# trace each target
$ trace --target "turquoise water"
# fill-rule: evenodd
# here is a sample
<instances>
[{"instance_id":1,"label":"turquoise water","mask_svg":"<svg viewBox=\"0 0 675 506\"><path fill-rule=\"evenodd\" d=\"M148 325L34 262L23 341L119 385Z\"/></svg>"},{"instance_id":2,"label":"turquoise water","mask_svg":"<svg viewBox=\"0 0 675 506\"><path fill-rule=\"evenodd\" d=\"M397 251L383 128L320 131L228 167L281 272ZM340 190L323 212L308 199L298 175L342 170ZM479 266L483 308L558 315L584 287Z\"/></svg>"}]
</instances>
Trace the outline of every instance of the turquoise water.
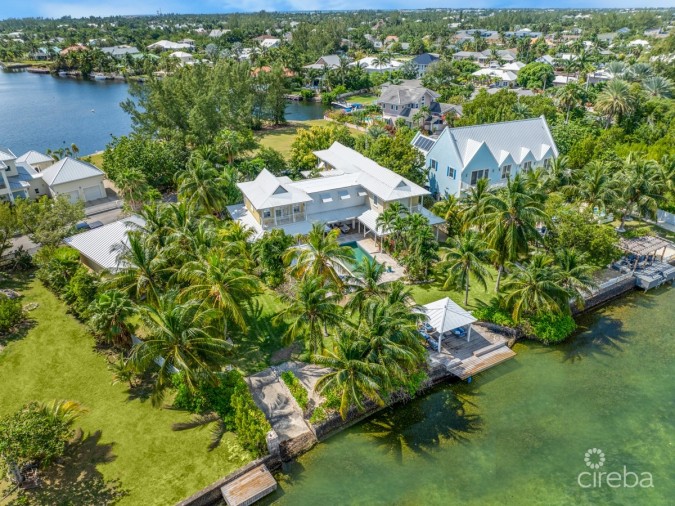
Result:
<instances>
[{"instance_id":1,"label":"turquoise water","mask_svg":"<svg viewBox=\"0 0 675 506\"><path fill-rule=\"evenodd\" d=\"M673 359L675 355L675 290L666 288L645 294L637 292L584 318L579 334L561 347L547 347L532 343L516 344L517 357L473 378L470 384L463 382L444 386L406 405L390 409L324 442L287 468L280 477L280 490L266 502L286 505L346 504L445 505L562 505L573 504L661 505L672 504L675 496L673 437L675 427ZM579 474L592 471L584 464L584 453L591 448L601 449L607 457L601 471L623 473L623 466L646 481L645 473L651 473L653 488L610 488L605 482L602 487L583 488L578 484ZM581 482L587 486L590 475L583 475Z\"/></svg>"},{"instance_id":2,"label":"turquoise water","mask_svg":"<svg viewBox=\"0 0 675 506\"><path fill-rule=\"evenodd\" d=\"M351 248L353 252L354 256L354 265L360 264L363 259L371 259L372 261L372 256L358 245L358 243L354 241L342 244L342 246Z\"/></svg>"},{"instance_id":3,"label":"turquoise water","mask_svg":"<svg viewBox=\"0 0 675 506\"><path fill-rule=\"evenodd\" d=\"M0 110L3 120L0 124L0 146L7 146L18 156L31 149L44 151L49 148L54 149L75 143L83 155L104 149L113 136L125 135L131 131L131 119L118 105L128 97L127 83L119 82L79 80L24 72L0 72ZM325 107L318 103L288 102L286 109L286 120L298 121L323 118Z\"/></svg>"}]
</instances>

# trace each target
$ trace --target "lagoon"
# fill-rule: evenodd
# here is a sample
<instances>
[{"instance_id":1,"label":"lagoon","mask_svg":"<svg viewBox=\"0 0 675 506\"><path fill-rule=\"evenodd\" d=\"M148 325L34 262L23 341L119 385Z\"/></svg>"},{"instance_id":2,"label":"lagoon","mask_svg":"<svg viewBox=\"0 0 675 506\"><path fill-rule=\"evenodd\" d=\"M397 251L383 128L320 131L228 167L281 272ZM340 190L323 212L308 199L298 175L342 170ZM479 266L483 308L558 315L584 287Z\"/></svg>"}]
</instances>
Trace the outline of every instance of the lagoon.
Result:
<instances>
[{"instance_id":1,"label":"lagoon","mask_svg":"<svg viewBox=\"0 0 675 506\"><path fill-rule=\"evenodd\" d=\"M675 299L672 287L646 293L636 292L581 319L582 330L565 345L548 347L528 342L515 344L516 357L465 382L446 385L406 405L387 410L331 438L288 466L280 478L280 490L267 501L282 505L351 504L442 505L565 505L669 505L675 495L673 436L675 428L675 376L672 369L675 356ZM581 477L582 485L592 484L592 469L584 464L585 451L596 447L607 456L601 472L651 473L654 488L594 487L582 488L577 481L580 473L591 472Z\"/></svg>"},{"instance_id":2,"label":"lagoon","mask_svg":"<svg viewBox=\"0 0 675 506\"><path fill-rule=\"evenodd\" d=\"M131 129L131 119L118 105L128 97L126 83L65 78L48 75L23 72L0 72L0 110L3 120L0 126L0 146L7 146L18 156L31 149L42 151L76 144L83 155L103 150L112 137L128 134ZM322 118L325 107L316 103L290 102L286 109L287 121L297 121Z\"/></svg>"}]
</instances>

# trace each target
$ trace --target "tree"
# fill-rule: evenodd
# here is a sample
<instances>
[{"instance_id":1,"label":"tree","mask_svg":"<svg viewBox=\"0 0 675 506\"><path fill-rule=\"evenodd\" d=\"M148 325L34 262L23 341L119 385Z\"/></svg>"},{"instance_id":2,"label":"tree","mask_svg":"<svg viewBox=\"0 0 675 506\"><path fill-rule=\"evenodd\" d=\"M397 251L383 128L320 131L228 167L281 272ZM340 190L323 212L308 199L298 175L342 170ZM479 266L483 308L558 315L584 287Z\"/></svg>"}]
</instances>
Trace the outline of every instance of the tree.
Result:
<instances>
[{"instance_id":1,"label":"tree","mask_svg":"<svg viewBox=\"0 0 675 506\"><path fill-rule=\"evenodd\" d=\"M443 288L446 290L453 286L457 286L464 290L464 304L467 305L470 288L470 282L472 278L480 285L487 290L486 278L490 277L486 265L494 253L476 231L469 231L460 238L453 238L450 243L452 247L442 250L442 260L438 265L439 270L444 273L446 278Z\"/></svg>"},{"instance_id":2,"label":"tree","mask_svg":"<svg viewBox=\"0 0 675 506\"><path fill-rule=\"evenodd\" d=\"M363 258L361 262L354 268L354 275L349 284L349 291L351 295L346 307L353 311L359 311L363 308L364 303L374 297L378 297L384 295L387 291L388 283L381 280L385 272L385 265L378 262L371 258Z\"/></svg>"},{"instance_id":3,"label":"tree","mask_svg":"<svg viewBox=\"0 0 675 506\"><path fill-rule=\"evenodd\" d=\"M620 199L622 207L622 216L619 230L624 230L625 221L631 213L637 212L641 215L655 215L658 201L661 197L662 186L658 176L657 169L658 165L655 161L647 159L640 153L632 152L623 160L620 175Z\"/></svg>"},{"instance_id":4,"label":"tree","mask_svg":"<svg viewBox=\"0 0 675 506\"><path fill-rule=\"evenodd\" d=\"M75 232L75 225L85 217L83 202L71 203L69 197L64 195L60 195L52 200L45 196L36 201L20 199L15 202L15 212L19 223L24 232L28 234L30 239L41 246L56 247L67 237Z\"/></svg>"},{"instance_id":5,"label":"tree","mask_svg":"<svg viewBox=\"0 0 675 506\"><path fill-rule=\"evenodd\" d=\"M518 72L517 81L518 85L524 88L537 89L545 89L551 87L554 79L554 70L552 66L546 63L532 62L526 65Z\"/></svg>"},{"instance_id":6,"label":"tree","mask_svg":"<svg viewBox=\"0 0 675 506\"><path fill-rule=\"evenodd\" d=\"M253 255L261 269L261 274L266 283L272 287L275 287L283 283L285 266L283 260L284 255L294 242L293 236L287 234L281 229L274 229L264 234L261 238L256 241L253 246Z\"/></svg>"},{"instance_id":7,"label":"tree","mask_svg":"<svg viewBox=\"0 0 675 506\"><path fill-rule=\"evenodd\" d=\"M445 195L444 199L435 202L431 209L433 213L444 218L445 220L446 232L449 237L455 237L461 232L465 224L465 212L464 208L460 203L459 199L453 195Z\"/></svg>"},{"instance_id":8,"label":"tree","mask_svg":"<svg viewBox=\"0 0 675 506\"><path fill-rule=\"evenodd\" d=\"M177 371L184 373L188 388L194 390L200 381L215 381L215 373L223 363L223 354L228 348L227 342L223 339L215 337L216 330L212 323L220 316L216 310L204 307L200 300L194 300L179 304L177 292L169 292L159 298L156 306L144 304L141 308L142 321L147 331L147 336L132 348L130 358L137 370L142 371L157 369L154 375L152 399L153 405L159 405L166 390L172 385L171 376Z\"/></svg>"},{"instance_id":9,"label":"tree","mask_svg":"<svg viewBox=\"0 0 675 506\"><path fill-rule=\"evenodd\" d=\"M121 196L133 211L138 211L143 204L144 198L148 192L149 188L145 174L140 169L133 167L129 167L121 169L115 177L115 184Z\"/></svg>"},{"instance_id":10,"label":"tree","mask_svg":"<svg viewBox=\"0 0 675 506\"><path fill-rule=\"evenodd\" d=\"M424 156L409 143L414 135L413 131L407 128L398 128L393 137L386 135L379 136L375 139L365 142L365 138L358 138L356 147L359 151L379 164L418 184L424 184L427 177Z\"/></svg>"},{"instance_id":11,"label":"tree","mask_svg":"<svg viewBox=\"0 0 675 506\"><path fill-rule=\"evenodd\" d=\"M4 257L4 253L12 246L12 238L20 229L18 218L9 202L0 202L0 258Z\"/></svg>"},{"instance_id":12,"label":"tree","mask_svg":"<svg viewBox=\"0 0 675 506\"><path fill-rule=\"evenodd\" d=\"M299 131L292 145L291 152L291 164L297 171L308 170L312 170L316 167L317 160L312 151L327 149L335 142L339 142L344 145L350 147L354 145L354 140L348 128L342 125L336 125L333 124L325 126L317 126Z\"/></svg>"},{"instance_id":13,"label":"tree","mask_svg":"<svg viewBox=\"0 0 675 506\"><path fill-rule=\"evenodd\" d=\"M251 130L235 131L226 128L220 131L217 135L214 142L218 149L227 156L228 164L232 165L236 157L240 156L243 154L256 148L258 144Z\"/></svg>"},{"instance_id":14,"label":"tree","mask_svg":"<svg viewBox=\"0 0 675 506\"><path fill-rule=\"evenodd\" d=\"M596 285L592 276L594 267L586 263L586 255L574 249L562 249L555 252L555 259L557 268L556 273L557 280L567 291L571 299L578 307L582 308L585 300L583 295Z\"/></svg>"},{"instance_id":15,"label":"tree","mask_svg":"<svg viewBox=\"0 0 675 506\"><path fill-rule=\"evenodd\" d=\"M336 265L349 265L354 259L353 251L348 247L343 246L338 242L339 230L335 229L325 232L325 224L315 223L306 238L306 243L289 249L284 256L284 263L290 267L290 273L298 278L306 276L315 276L332 283L335 287L342 288L343 282L336 269Z\"/></svg>"},{"instance_id":16,"label":"tree","mask_svg":"<svg viewBox=\"0 0 675 506\"><path fill-rule=\"evenodd\" d=\"M672 93L673 86L671 81L664 77L656 75L645 79L642 84L643 88L649 96L657 98L670 98Z\"/></svg>"},{"instance_id":17,"label":"tree","mask_svg":"<svg viewBox=\"0 0 675 506\"><path fill-rule=\"evenodd\" d=\"M223 175L208 162L198 159L190 163L187 170L178 174L177 181L179 198L184 200L210 214L217 214L223 212L224 208L229 202L229 194L228 187L230 184L229 178Z\"/></svg>"},{"instance_id":18,"label":"tree","mask_svg":"<svg viewBox=\"0 0 675 506\"><path fill-rule=\"evenodd\" d=\"M594 160L585 166L579 173L580 176L577 183L577 193L579 200L588 204L592 210L597 207L599 210L603 211L611 207L615 204L618 197L618 187L617 182L613 177L612 171L608 165L599 160Z\"/></svg>"},{"instance_id":19,"label":"tree","mask_svg":"<svg viewBox=\"0 0 675 506\"><path fill-rule=\"evenodd\" d=\"M610 126L614 120L620 121L624 117L630 116L635 110L634 98L627 82L621 79L612 79L606 83L604 90L598 94L595 104L595 109L598 113L606 118L606 127Z\"/></svg>"},{"instance_id":20,"label":"tree","mask_svg":"<svg viewBox=\"0 0 675 506\"><path fill-rule=\"evenodd\" d=\"M325 355L314 355L312 359L314 363L328 368L332 371L320 378L315 387L316 391L323 392L331 390L336 391L340 398L339 412L342 418L346 420L349 409L353 406L363 409L363 403L367 398L381 405L385 404L380 393L380 383L387 373L385 368L380 364L367 361L365 354L365 346L356 337L353 332L343 330L335 345L334 350Z\"/></svg>"},{"instance_id":21,"label":"tree","mask_svg":"<svg viewBox=\"0 0 675 506\"><path fill-rule=\"evenodd\" d=\"M151 243L148 237L140 231L133 230L128 232L128 244L120 247L117 252L119 264L123 266L106 284L123 291L134 301L138 303L143 300L155 301L159 298L163 283L164 261L157 246Z\"/></svg>"},{"instance_id":22,"label":"tree","mask_svg":"<svg viewBox=\"0 0 675 506\"><path fill-rule=\"evenodd\" d=\"M90 304L88 311L89 319L89 324L95 334L102 336L107 340L115 344L116 346L127 347L131 347L131 336L134 330L134 325L129 321L136 313L136 308L126 294L118 290L109 290L98 294L96 300Z\"/></svg>"},{"instance_id":23,"label":"tree","mask_svg":"<svg viewBox=\"0 0 675 506\"><path fill-rule=\"evenodd\" d=\"M276 319L288 321L288 328L284 336L285 343L289 344L298 339L303 339L308 350L312 353L322 353L324 349L324 341L323 337L329 326L338 326L342 320L338 293L323 279L314 275L308 275L299 281L296 287L295 294L291 297L286 297L287 306L279 312Z\"/></svg>"},{"instance_id":24,"label":"tree","mask_svg":"<svg viewBox=\"0 0 675 506\"><path fill-rule=\"evenodd\" d=\"M565 110L565 123L568 123L571 110L575 108L580 104L583 94L582 88L576 83L572 82L568 82L565 86L558 88L556 95L557 100L560 107Z\"/></svg>"}]
</instances>

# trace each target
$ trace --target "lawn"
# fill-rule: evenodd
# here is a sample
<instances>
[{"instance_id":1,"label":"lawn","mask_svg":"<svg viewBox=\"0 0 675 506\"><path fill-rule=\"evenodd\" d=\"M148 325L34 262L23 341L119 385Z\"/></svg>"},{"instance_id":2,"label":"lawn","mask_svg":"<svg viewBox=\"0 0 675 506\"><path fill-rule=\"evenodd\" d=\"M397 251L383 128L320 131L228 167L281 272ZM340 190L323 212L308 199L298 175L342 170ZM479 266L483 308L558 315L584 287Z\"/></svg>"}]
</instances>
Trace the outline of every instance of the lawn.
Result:
<instances>
[{"instance_id":1,"label":"lawn","mask_svg":"<svg viewBox=\"0 0 675 506\"><path fill-rule=\"evenodd\" d=\"M369 93L365 94L352 96L345 99L346 103L359 103L365 106L374 105L379 97L380 96L375 94Z\"/></svg>"},{"instance_id":2,"label":"lawn","mask_svg":"<svg viewBox=\"0 0 675 506\"><path fill-rule=\"evenodd\" d=\"M650 230L656 235L671 241L675 241L675 232L672 232L653 223L637 220L627 220L625 224L625 228L628 233L632 230L640 228L646 228ZM614 227L618 227L620 224L620 220L615 220L612 224Z\"/></svg>"},{"instance_id":3,"label":"lawn","mask_svg":"<svg viewBox=\"0 0 675 506\"><path fill-rule=\"evenodd\" d=\"M86 162L90 163L99 168L102 168L103 164L103 151L99 151L99 152L89 155L81 157Z\"/></svg>"},{"instance_id":4,"label":"lawn","mask_svg":"<svg viewBox=\"0 0 675 506\"><path fill-rule=\"evenodd\" d=\"M469 295L468 305L464 306L464 293L456 290L443 290L442 286L443 282L439 280L426 284L411 285L413 297L418 304L425 304L447 297L469 310L475 309L478 301L488 302L495 294L496 270L490 267L489 269L493 279L487 279L487 292L473 280L472 285Z\"/></svg>"},{"instance_id":5,"label":"lawn","mask_svg":"<svg viewBox=\"0 0 675 506\"><path fill-rule=\"evenodd\" d=\"M32 498L39 504L71 504L75 505L112 504L113 498L121 495L120 505L163 505L175 503L235 469L248 459L248 454L239 447L235 434L227 434L221 446L212 452L207 451L209 430L173 432L170 425L188 418L184 412L153 408L148 400L130 398L126 384L112 385L106 357L93 349L94 340L84 326L66 313L66 306L34 278L3 283L5 287L13 288L25 294L24 303L35 302L40 305L30 314L35 324L24 336L8 343L0 355L0 417L13 412L32 400L72 399L80 402L89 411L76 422L84 431L83 440L71 456L46 477L53 485Z\"/></svg>"},{"instance_id":6,"label":"lawn","mask_svg":"<svg viewBox=\"0 0 675 506\"><path fill-rule=\"evenodd\" d=\"M307 129L313 126L325 125L330 123L322 119L312 120L293 122L288 125L283 127L259 132L257 136L260 143L263 146L274 149L282 153L286 158L290 157L291 146L298 132L303 129Z\"/></svg>"}]
</instances>

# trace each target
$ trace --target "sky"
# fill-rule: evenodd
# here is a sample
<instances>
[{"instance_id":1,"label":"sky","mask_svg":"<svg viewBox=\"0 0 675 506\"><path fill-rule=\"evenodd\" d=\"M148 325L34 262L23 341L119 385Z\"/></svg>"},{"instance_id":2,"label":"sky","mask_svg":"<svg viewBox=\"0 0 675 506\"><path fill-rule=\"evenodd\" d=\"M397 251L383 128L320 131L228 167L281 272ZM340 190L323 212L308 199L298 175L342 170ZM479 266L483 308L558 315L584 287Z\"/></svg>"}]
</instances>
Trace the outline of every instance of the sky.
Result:
<instances>
[{"instance_id":1,"label":"sky","mask_svg":"<svg viewBox=\"0 0 675 506\"><path fill-rule=\"evenodd\" d=\"M326 10L351 10L367 8L394 9L416 7L455 7L466 6L466 2L456 2L445 0L425 0L420 4L412 3L408 0L371 0L366 4L361 0L243 0L162 0L0 0L0 19L15 17L44 17L55 18L65 16L79 17L142 14L155 14L159 9L164 13L214 13L271 11ZM470 6L474 8L487 7L576 8L666 7L675 7L675 0L473 0Z\"/></svg>"}]
</instances>

